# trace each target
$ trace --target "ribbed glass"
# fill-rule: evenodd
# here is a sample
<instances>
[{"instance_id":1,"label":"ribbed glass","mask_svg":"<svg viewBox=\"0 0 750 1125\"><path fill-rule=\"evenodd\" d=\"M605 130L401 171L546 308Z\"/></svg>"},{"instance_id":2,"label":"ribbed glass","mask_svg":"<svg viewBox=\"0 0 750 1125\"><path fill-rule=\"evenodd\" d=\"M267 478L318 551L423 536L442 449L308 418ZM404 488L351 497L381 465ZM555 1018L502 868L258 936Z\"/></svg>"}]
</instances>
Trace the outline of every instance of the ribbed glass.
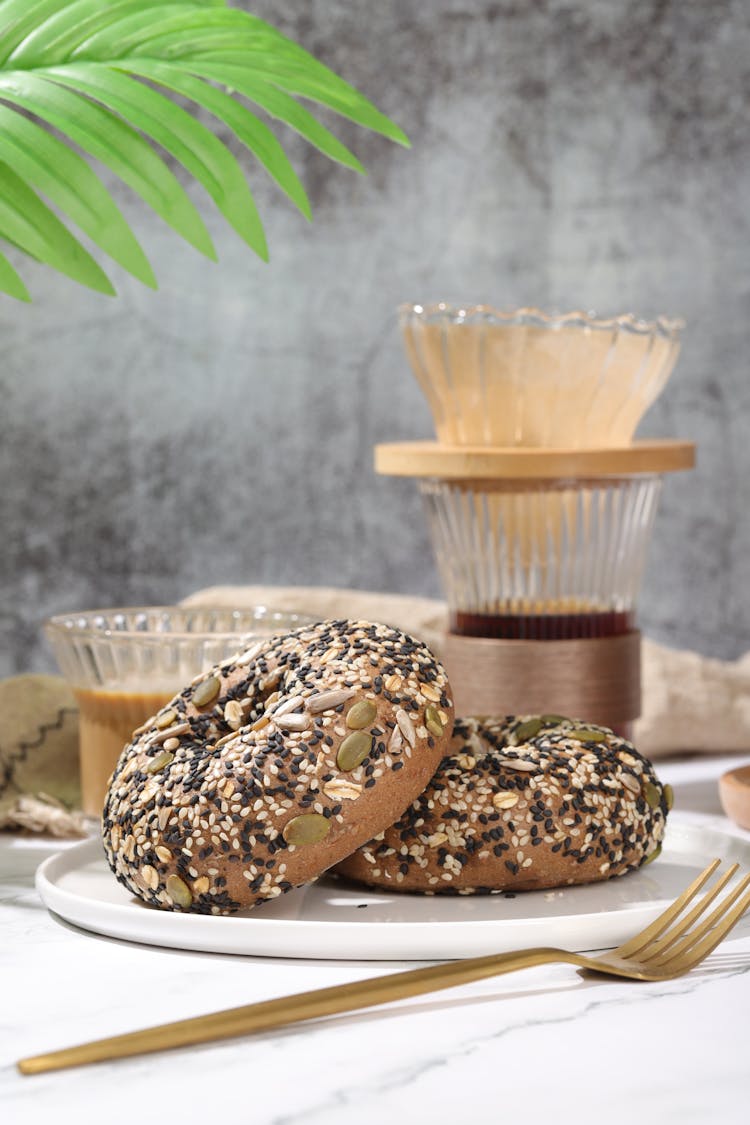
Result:
<instances>
[{"instance_id":1,"label":"ribbed glass","mask_svg":"<svg viewBox=\"0 0 750 1125\"><path fill-rule=\"evenodd\" d=\"M470 635L533 639L558 639L619 634L634 627L634 612L661 481L658 475L630 476L589 481L483 482L481 487L431 479L420 482L436 557L450 611L452 631Z\"/></svg>"},{"instance_id":2,"label":"ribbed glass","mask_svg":"<svg viewBox=\"0 0 750 1125\"><path fill-rule=\"evenodd\" d=\"M62 673L73 687L85 689L174 691L188 683L194 676L261 638L309 624L313 619L300 614L283 612L262 605L244 609L162 606L94 610L53 617L43 627Z\"/></svg>"},{"instance_id":3,"label":"ribbed glass","mask_svg":"<svg viewBox=\"0 0 750 1125\"><path fill-rule=\"evenodd\" d=\"M456 306L442 303L431 305L402 305L398 313L408 360L428 402L439 442L452 445L469 445L589 448L629 445L640 419L662 390L677 360L682 322L661 317L649 323L629 315L603 319L582 311L550 315L532 307L504 312L485 306Z\"/></svg>"}]
</instances>

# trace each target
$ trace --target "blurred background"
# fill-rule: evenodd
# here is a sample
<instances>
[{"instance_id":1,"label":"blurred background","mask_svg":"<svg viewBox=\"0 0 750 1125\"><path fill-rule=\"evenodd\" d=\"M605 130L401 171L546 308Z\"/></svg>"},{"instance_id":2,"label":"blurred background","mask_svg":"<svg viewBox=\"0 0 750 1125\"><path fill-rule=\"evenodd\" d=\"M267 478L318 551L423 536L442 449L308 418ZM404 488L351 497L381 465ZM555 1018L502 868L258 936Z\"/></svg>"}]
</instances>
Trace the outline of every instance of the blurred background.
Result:
<instances>
[{"instance_id":1,"label":"blurred background","mask_svg":"<svg viewBox=\"0 0 750 1125\"><path fill-rule=\"evenodd\" d=\"M107 264L120 295L116 300L94 295L46 269L21 265L35 303L28 307L0 297L2 541L0 556L0 675L53 668L38 627L47 614L97 606L172 602L200 587L220 583L318 584L439 596L440 588L415 483L373 475L374 442L432 436L428 410L406 363L395 316L399 302L444 300L686 318L682 355L666 391L646 417L638 436L690 438L698 443L698 469L666 478L641 594L641 625L652 639L729 659L750 648L750 514L742 499L750 473L750 378L746 338L750 312L750 10L745 0L595 0L432 0L428 5L386 0L300 0L287 4L236 2L272 22L365 92L410 134L411 152L325 116L369 170L365 178L330 163L281 126L277 131L312 198L314 221L309 225L243 156L270 240L271 265L261 264L194 189L216 245L220 263L207 262L122 189L116 194L154 266L161 288L155 294Z\"/></svg>"}]
</instances>

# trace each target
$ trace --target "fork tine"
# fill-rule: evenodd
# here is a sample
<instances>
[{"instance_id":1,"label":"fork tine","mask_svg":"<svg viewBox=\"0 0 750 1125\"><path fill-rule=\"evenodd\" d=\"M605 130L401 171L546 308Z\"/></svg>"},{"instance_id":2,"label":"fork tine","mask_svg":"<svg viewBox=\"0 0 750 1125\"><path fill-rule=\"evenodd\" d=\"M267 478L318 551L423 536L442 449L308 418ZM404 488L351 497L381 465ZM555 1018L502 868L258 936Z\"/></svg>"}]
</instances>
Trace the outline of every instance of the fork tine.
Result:
<instances>
[{"instance_id":1,"label":"fork tine","mask_svg":"<svg viewBox=\"0 0 750 1125\"><path fill-rule=\"evenodd\" d=\"M649 960L658 956L677 942L707 909L726 886L738 870L739 865L735 863L717 880L716 884L701 897L687 915L679 918L671 928L667 928L660 936L642 946L638 953L638 961Z\"/></svg>"},{"instance_id":2,"label":"fork tine","mask_svg":"<svg viewBox=\"0 0 750 1125\"><path fill-rule=\"evenodd\" d=\"M721 863L721 859L714 859L708 866L664 912L660 915L648 926L632 939L619 947L613 952L623 958L632 956L646 944L660 935L702 888Z\"/></svg>"},{"instance_id":3,"label":"fork tine","mask_svg":"<svg viewBox=\"0 0 750 1125\"><path fill-rule=\"evenodd\" d=\"M711 939L714 927L720 924L722 918L726 916L729 909L750 886L750 873L742 878L737 885L699 926L687 933L675 944L670 943L670 948L648 960L649 967L663 967L682 957L690 958L692 947L699 945L705 937Z\"/></svg>"},{"instance_id":4,"label":"fork tine","mask_svg":"<svg viewBox=\"0 0 750 1125\"><path fill-rule=\"evenodd\" d=\"M708 932L699 943L695 945L688 951L667 961L665 965L677 975L684 973L695 967L709 955L739 921L750 906L750 890L743 897L724 917L722 921Z\"/></svg>"}]
</instances>

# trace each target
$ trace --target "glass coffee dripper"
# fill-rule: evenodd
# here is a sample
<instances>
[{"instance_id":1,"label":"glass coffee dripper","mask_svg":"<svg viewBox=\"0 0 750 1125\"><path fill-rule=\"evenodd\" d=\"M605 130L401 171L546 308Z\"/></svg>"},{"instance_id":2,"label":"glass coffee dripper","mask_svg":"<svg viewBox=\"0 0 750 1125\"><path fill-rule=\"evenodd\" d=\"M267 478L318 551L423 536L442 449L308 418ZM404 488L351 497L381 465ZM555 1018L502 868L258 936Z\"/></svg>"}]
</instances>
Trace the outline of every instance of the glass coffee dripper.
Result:
<instances>
[{"instance_id":1,"label":"glass coffee dripper","mask_svg":"<svg viewBox=\"0 0 750 1125\"><path fill-rule=\"evenodd\" d=\"M445 655L464 713L493 713L560 708L559 694L590 710L581 717L621 726L632 719L638 693L636 604L663 473L692 465L693 447L687 442L635 442L634 435L642 416L663 389L677 360L682 322L661 317L648 323L629 315L603 319L587 313L547 314L531 307L505 312L485 306L403 305L398 312L406 353L432 414L438 442L379 446L375 466L382 472L417 477L426 508L432 542L451 617ZM551 660L561 655L548 647L525 651L521 678L518 645L612 640L610 648L564 650L571 683L603 662L608 680L623 679L623 692L582 692L561 687L553 700Z\"/></svg>"}]
</instances>

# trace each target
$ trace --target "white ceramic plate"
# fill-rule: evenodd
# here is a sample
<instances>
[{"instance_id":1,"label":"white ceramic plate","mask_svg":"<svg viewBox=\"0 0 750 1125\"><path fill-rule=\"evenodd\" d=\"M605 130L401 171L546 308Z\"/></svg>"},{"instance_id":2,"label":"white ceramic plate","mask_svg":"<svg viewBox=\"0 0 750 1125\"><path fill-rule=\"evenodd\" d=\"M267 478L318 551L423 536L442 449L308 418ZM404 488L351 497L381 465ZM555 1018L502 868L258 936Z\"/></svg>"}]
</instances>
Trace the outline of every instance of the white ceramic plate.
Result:
<instances>
[{"instance_id":1,"label":"white ceramic plate","mask_svg":"<svg viewBox=\"0 0 750 1125\"><path fill-rule=\"evenodd\" d=\"M671 814L662 856L643 869L608 882L554 891L525 892L512 895L432 897L368 890L328 877L234 916L220 917L163 912L134 899L111 875L98 840L89 840L45 860L37 871L36 886L47 908L69 922L98 934L164 947L243 955L348 960L434 960L460 958L540 945L555 945L578 951L607 948L621 943L655 918L714 857L737 862L750 871L750 842L716 827L699 814Z\"/></svg>"}]
</instances>

